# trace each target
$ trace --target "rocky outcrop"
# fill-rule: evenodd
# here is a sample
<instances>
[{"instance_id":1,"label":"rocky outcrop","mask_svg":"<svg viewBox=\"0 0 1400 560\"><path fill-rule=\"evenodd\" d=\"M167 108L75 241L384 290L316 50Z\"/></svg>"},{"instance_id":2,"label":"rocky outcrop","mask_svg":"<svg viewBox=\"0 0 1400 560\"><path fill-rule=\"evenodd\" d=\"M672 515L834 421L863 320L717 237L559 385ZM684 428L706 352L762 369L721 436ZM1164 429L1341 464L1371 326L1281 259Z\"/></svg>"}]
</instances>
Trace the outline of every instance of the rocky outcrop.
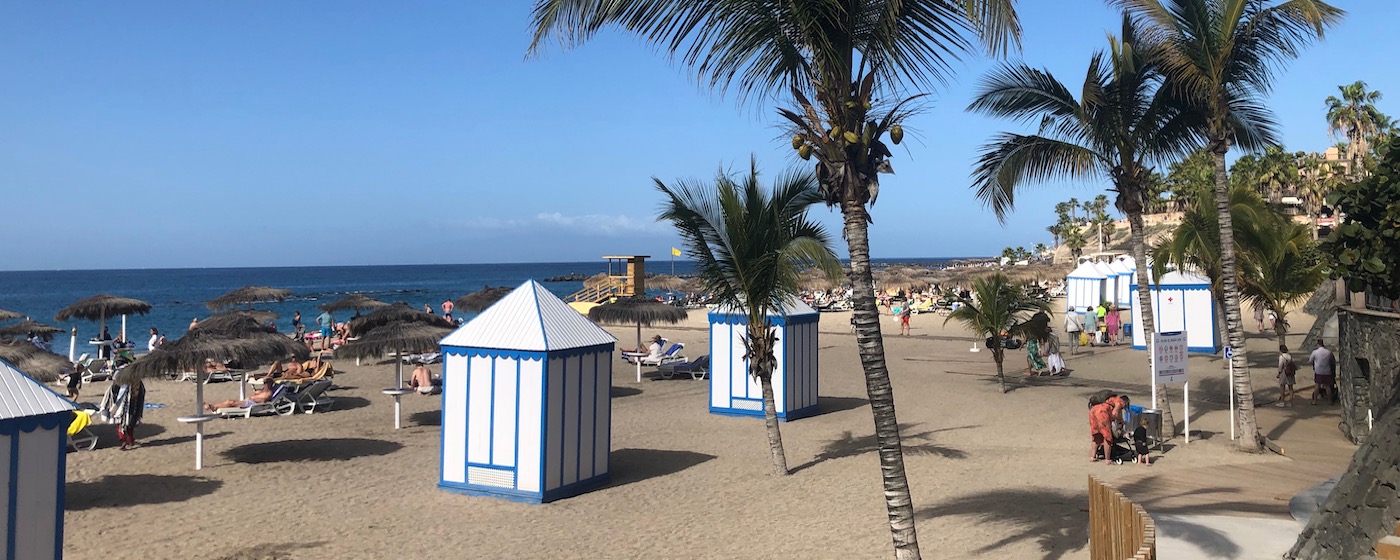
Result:
<instances>
[{"instance_id":1,"label":"rocky outcrop","mask_svg":"<svg viewBox=\"0 0 1400 560\"><path fill-rule=\"evenodd\" d=\"M1342 410L1341 432L1354 443L1359 443L1369 435L1368 416L1378 417L1386 412L1385 408L1400 388L1400 317L1392 314L1359 310L1353 307L1343 307L1338 310L1338 345L1334 350L1337 356L1338 376L1337 380Z\"/></svg>"}]
</instances>

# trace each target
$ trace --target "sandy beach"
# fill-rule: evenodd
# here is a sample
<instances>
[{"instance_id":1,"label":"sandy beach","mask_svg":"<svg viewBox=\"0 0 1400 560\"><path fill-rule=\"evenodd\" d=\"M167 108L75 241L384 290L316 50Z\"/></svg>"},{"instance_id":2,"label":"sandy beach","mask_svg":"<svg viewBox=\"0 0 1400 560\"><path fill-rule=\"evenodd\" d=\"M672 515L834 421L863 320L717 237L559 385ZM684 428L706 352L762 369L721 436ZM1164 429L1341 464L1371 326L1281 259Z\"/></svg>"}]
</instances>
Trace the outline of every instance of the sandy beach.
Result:
<instances>
[{"instance_id":1,"label":"sandy beach","mask_svg":"<svg viewBox=\"0 0 1400 560\"><path fill-rule=\"evenodd\" d=\"M120 451L110 426L98 426L101 449L69 454L64 547L68 558L177 558L262 559L424 557L493 558L889 558L891 553L870 414L847 312L821 316L821 414L782 425L791 477L771 477L762 420L710 415L706 409L707 381L634 379L632 365L614 361L611 483L604 488L543 506L455 494L438 489L440 397L404 397L405 429L392 430L393 401L379 392L392 384L393 365L338 361L334 410L318 414L217 421L207 424L205 469L193 470L193 428L175 420L194 411L194 384L150 380L148 401L167 405L147 412L139 450ZM913 337L891 335L898 325L886 317L886 345L918 520L920 542L926 558L1088 558L1086 475L1108 479L1244 463L1287 462L1287 457L1239 454L1229 448L1225 373L1219 357L1193 356L1192 443L1172 446L1152 467L1090 463L1085 401L1098 388L1120 389L1144 406L1148 400L1147 355L1124 346L1089 349L1067 356L1070 377L1023 379L1025 359L1019 351L1008 356L1007 371L1017 388L1004 396L998 391L990 353L968 351L974 341L961 327L936 315L918 315L913 320ZM1249 341L1257 401L1274 401L1273 340L1253 333ZM647 330L687 344L687 355L703 354L708 343L704 312L694 311L682 325ZM236 383L208 384L206 400L235 398ZM614 327L622 347L634 344L634 328ZM83 401L98 400L107 383L85 386ZM1311 323L1298 313L1294 325ZM1178 390L1175 417L1182 419Z\"/></svg>"}]
</instances>

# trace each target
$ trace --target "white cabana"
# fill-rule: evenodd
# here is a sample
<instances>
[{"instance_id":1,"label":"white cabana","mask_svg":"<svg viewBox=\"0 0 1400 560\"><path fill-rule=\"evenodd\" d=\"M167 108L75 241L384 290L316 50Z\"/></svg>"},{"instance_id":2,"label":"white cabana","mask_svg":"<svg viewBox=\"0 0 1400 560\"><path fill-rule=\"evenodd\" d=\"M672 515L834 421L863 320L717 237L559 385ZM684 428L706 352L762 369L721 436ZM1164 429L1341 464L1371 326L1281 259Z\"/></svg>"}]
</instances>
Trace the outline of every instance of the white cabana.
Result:
<instances>
[{"instance_id":1,"label":"white cabana","mask_svg":"<svg viewBox=\"0 0 1400 560\"><path fill-rule=\"evenodd\" d=\"M615 337L574 310L536 281L529 280L441 341L444 358L441 469L440 488L467 494L492 496L532 503L542 503L576 495L606 482L609 470L612 363Z\"/></svg>"},{"instance_id":2,"label":"white cabana","mask_svg":"<svg viewBox=\"0 0 1400 560\"><path fill-rule=\"evenodd\" d=\"M1126 307L1130 305L1131 293L1132 286L1136 280L1134 274L1135 268L1132 264L1132 257L1118 257L1109 262L1108 266L1114 273L1114 281L1115 285L1113 302L1120 307Z\"/></svg>"},{"instance_id":3,"label":"white cabana","mask_svg":"<svg viewBox=\"0 0 1400 560\"><path fill-rule=\"evenodd\" d=\"M775 349L776 364L772 379L774 395L778 418L786 421L818 413L819 378L818 373L818 312L795 297L788 301L781 310L768 314L767 323L776 329L777 341ZM715 414L763 417L764 413L761 387L758 381L749 375L743 338L746 334L748 317L741 309L717 308L709 313L711 369L709 411Z\"/></svg>"},{"instance_id":4,"label":"white cabana","mask_svg":"<svg viewBox=\"0 0 1400 560\"><path fill-rule=\"evenodd\" d=\"M1211 293L1209 279L1195 274L1172 271L1166 274L1157 282L1151 282L1150 273L1149 278L1156 330L1160 332L1187 332L1188 351L1214 354L1220 350L1220 340L1217 328L1215 301ZM1139 325L1142 312L1134 285L1131 301L1133 323ZM1147 340L1140 329L1134 329L1132 333L1133 349L1147 350Z\"/></svg>"},{"instance_id":5,"label":"white cabana","mask_svg":"<svg viewBox=\"0 0 1400 560\"><path fill-rule=\"evenodd\" d=\"M1112 303L1117 301L1116 291L1117 289L1117 273L1107 262L1095 260L1093 264L1098 272L1104 277L1103 286L1100 301L1095 303L1096 306L1101 303L1106 302Z\"/></svg>"},{"instance_id":6,"label":"white cabana","mask_svg":"<svg viewBox=\"0 0 1400 560\"><path fill-rule=\"evenodd\" d=\"M66 476L67 428L73 419L74 404L4 361L0 359L0 481L8 481L0 487L8 507L0 510L0 526L7 527L6 558L61 558Z\"/></svg>"},{"instance_id":7,"label":"white cabana","mask_svg":"<svg viewBox=\"0 0 1400 560\"><path fill-rule=\"evenodd\" d=\"M1066 300L1067 310L1076 310L1082 312L1095 307L1103 301L1105 277L1091 261L1085 261L1067 275L1066 282Z\"/></svg>"}]
</instances>

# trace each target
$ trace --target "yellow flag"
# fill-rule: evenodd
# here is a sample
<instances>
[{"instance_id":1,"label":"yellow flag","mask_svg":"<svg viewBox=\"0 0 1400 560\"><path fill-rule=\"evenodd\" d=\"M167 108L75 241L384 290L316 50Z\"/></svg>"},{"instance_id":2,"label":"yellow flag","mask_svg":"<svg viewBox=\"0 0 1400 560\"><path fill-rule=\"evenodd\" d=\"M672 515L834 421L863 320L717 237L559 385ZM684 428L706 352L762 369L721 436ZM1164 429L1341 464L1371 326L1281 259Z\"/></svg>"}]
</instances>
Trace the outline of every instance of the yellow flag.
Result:
<instances>
[{"instance_id":1,"label":"yellow flag","mask_svg":"<svg viewBox=\"0 0 1400 560\"><path fill-rule=\"evenodd\" d=\"M671 250L673 256L681 256L682 252L678 249L674 247Z\"/></svg>"}]
</instances>

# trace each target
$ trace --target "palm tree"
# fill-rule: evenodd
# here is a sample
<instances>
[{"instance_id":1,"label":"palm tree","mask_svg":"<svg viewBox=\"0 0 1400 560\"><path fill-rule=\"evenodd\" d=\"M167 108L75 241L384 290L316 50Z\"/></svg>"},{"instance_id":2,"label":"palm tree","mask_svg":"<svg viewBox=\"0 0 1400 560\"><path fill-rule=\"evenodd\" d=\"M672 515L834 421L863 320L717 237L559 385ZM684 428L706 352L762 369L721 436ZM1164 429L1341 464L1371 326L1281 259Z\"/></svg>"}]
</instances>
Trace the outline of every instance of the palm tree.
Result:
<instances>
[{"instance_id":1,"label":"palm tree","mask_svg":"<svg viewBox=\"0 0 1400 560\"><path fill-rule=\"evenodd\" d=\"M1357 81L1351 84L1337 87L1342 97L1330 96L1325 100L1328 108L1326 116L1329 126L1329 134L1347 138L1346 158L1349 169L1349 176L1353 181L1362 179L1365 175L1363 159L1369 155L1369 141L1383 132L1388 132L1389 120L1375 105L1382 97L1381 92L1369 90L1365 81Z\"/></svg>"},{"instance_id":2,"label":"palm tree","mask_svg":"<svg viewBox=\"0 0 1400 560\"><path fill-rule=\"evenodd\" d=\"M1048 321L1031 321L1035 313L1049 313L1049 302L1032 296L1020 286L1014 283L1003 273L998 272L991 275L975 278L970 298L957 298L962 304L945 318L945 322L956 320L972 331L975 338L987 338L987 344L996 365L997 376L1002 392L1008 392L1003 367L1005 349L1002 344L1003 336L1042 339L1047 333Z\"/></svg>"},{"instance_id":3,"label":"palm tree","mask_svg":"<svg viewBox=\"0 0 1400 560\"><path fill-rule=\"evenodd\" d=\"M841 208L850 260L849 279L854 291L853 319L873 417L887 509L897 559L919 558L912 500L907 481L871 273L868 230L870 210L879 193L878 173L892 171L886 139L897 145L903 139L905 121L916 111L921 94L905 95L902 87L926 88L944 82L953 72L951 61L982 46L995 56L1019 45L1020 25L1011 0L980 0L913 2L890 0L776 0L768 3L731 0L668 1L664 0L535 0L532 17L535 34L530 50L537 53L547 39L558 38L566 47L584 42L606 27L627 30L666 52L696 73L698 81L723 94L733 87L743 99L790 98L792 105L779 113L798 130L792 146L802 158L815 157L816 174L827 203Z\"/></svg>"},{"instance_id":4,"label":"palm tree","mask_svg":"<svg viewBox=\"0 0 1400 560\"><path fill-rule=\"evenodd\" d=\"M1080 226L1071 225L1064 235L1064 245L1070 249L1072 258L1077 259L1082 255L1084 247L1088 244L1083 230Z\"/></svg>"},{"instance_id":5,"label":"palm tree","mask_svg":"<svg viewBox=\"0 0 1400 560\"><path fill-rule=\"evenodd\" d=\"M1285 344L1289 328L1286 318L1290 308L1307 300L1315 292L1325 279L1324 266L1306 225L1292 223L1286 219L1274 220L1271 235L1262 236L1262 243L1252 261L1251 273L1243 277L1243 295L1246 301L1258 304L1276 313L1275 332L1281 345Z\"/></svg>"},{"instance_id":6,"label":"palm tree","mask_svg":"<svg viewBox=\"0 0 1400 560\"><path fill-rule=\"evenodd\" d=\"M1237 417L1240 433L1250 435L1238 439L1240 449L1257 453L1260 449L1242 325L1225 156L1234 145L1253 152L1266 145L1276 145L1277 129L1264 99L1271 88L1273 77L1284 61L1295 57L1308 43L1323 36L1327 28L1339 22L1344 12L1320 0L1290 0L1276 5L1267 0L1110 0L1111 4L1142 20L1144 33L1167 80L1166 86L1182 97L1200 118L1205 147L1214 160L1216 210L1222 242L1221 269L1227 330L1234 363L1233 385L1240 413Z\"/></svg>"},{"instance_id":7,"label":"palm tree","mask_svg":"<svg viewBox=\"0 0 1400 560\"><path fill-rule=\"evenodd\" d=\"M696 264L697 280L717 303L747 312L747 332L743 339L750 375L761 383L765 420L775 475L787 476L788 472L774 397L772 375L776 364L775 349L776 334L768 318L771 313L780 312L788 300L799 295L799 273L806 267L819 267L832 279L841 276L841 265L828 247L829 237L823 227L807 219L807 208L823 200L812 174L790 172L779 177L771 196L760 188L756 163L751 163L750 172L739 181L720 173L712 187L683 181L670 187L655 179L656 187L667 199L659 219L669 221L676 227Z\"/></svg>"},{"instance_id":8,"label":"palm tree","mask_svg":"<svg viewBox=\"0 0 1400 560\"><path fill-rule=\"evenodd\" d=\"M1186 151L1193 132L1168 89L1156 87L1160 79L1157 67L1141 47L1134 19L1123 17L1121 38L1110 37L1110 50L1093 54L1081 89L1083 99L1075 99L1070 89L1048 72L1023 66L1007 66L987 77L968 109L1037 125L1039 134L1026 135L1002 132L983 148L973 177L978 197L1002 219L1013 203L1015 192L1032 182L1046 182L1062 178L1109 182L1116 195L1114 205L1128 217L1135 262L1146 263L1147 247L1143 217L1149 190L1156 182L1151 164ZM1084 205L1100 246L1113 234L1106 195L1100 195ZM1138 294L1143 312L1140 327L1150 339L1155 327L1147 274L1137 274ZM1064 237L1077 258L1085 244L1083 232L1076 227ZM1170 405L1162 391L1157 406L1170 419ZM1070 206L1078 206L1078 199L1071 199Z\"/></svg>"}]
</instances>

